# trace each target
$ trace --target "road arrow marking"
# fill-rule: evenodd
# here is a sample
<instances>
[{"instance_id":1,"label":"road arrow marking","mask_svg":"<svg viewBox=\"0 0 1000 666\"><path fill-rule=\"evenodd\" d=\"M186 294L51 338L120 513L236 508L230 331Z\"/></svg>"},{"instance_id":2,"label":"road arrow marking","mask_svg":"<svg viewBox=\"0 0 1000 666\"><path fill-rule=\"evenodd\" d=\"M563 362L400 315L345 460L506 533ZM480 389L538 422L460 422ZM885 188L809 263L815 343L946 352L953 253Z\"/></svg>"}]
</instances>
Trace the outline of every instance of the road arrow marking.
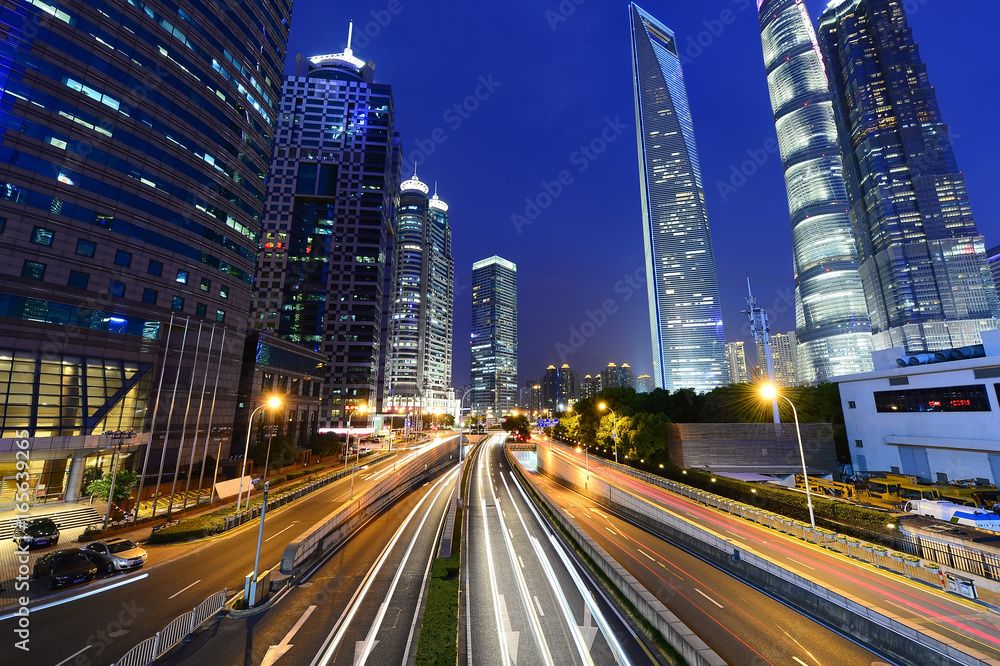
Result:
<instances>
[{"instance_id":1,"label":"road arrow marking","mask_svg":"<svg viewBox=\"0 0 1000 666\"><path fill-rule=\"evenodd\" d=\"M356 644L354 662L355 666L365 662L367 658L367 654L370 654L370 650L374 648L379 641L372 639L368 639L364 641L357 641Z\"/></svg>"},{"instance_id":2,"label":"road arrow marking","mask_svg":"<svg viewBox=\"0 0 1000 666\"><path fill-rule=\"evenodd\" d=\"M592 617L590 609L588 605L584 602L584 620L583 625L578 627L582 638L587 648L588 652L592 651L593 642L599 629L597 626L593 626L592 621Z\"/></svg>"},{"instance_id":3,"label":"road arrow marking","mask_svg":"<svg viewBox=\"0 0 1000 666\"><path fill-rule=\"evenodd\" d=\"M498 595L498 600L501 611L501 618L505 641L507 646L511 661L516 666L517 662L518 648L519 632L511 630L511 626L509 616L503 595Z\"/></svg>"},{"instance_id":4,"label":"road arrow marking","mask_svg":"<svg viewBox=\"0 0 1000 666\"><path fill-rule=\"evenodd\" d=\"M316 605L310 605L303 614L284 637L279 644L270 646L267 651L260 666L271 666L275 662L292 647L290 641L308 618L316 608Z\"/></svg>"}]
</instances>

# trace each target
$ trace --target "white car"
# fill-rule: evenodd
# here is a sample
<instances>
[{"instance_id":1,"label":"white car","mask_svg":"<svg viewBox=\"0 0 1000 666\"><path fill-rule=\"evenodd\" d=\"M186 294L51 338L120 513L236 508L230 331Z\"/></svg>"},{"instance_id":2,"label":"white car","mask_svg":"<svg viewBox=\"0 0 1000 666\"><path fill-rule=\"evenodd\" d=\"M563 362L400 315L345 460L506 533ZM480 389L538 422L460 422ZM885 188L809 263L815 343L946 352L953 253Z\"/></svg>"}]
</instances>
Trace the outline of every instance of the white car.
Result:
<instances>
[{"instance_id":1,"label":"white car","mask_svg":"<svg viewBox=\"0 0 1000 666\"><path fill-rule=\"evenodd\" d=\"M118 571L124 571L142 567L148 559L148 553L134 542L123 538L111 538L106 540L93 542L80 548L95 565L100 570L109 574Z\"/></svg>"}]
</instances>

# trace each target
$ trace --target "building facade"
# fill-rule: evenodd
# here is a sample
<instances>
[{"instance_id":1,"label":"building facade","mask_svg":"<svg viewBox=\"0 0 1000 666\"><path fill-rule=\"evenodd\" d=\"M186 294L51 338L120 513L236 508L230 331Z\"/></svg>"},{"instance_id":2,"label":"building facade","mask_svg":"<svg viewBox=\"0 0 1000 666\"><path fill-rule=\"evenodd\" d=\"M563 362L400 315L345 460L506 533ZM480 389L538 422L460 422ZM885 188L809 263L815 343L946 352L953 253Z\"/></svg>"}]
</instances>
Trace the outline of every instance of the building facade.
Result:
<instances>
[{"instance_id":1,"label":"building facade","mask_svg":"<svg viewBox=\"0 0 1000 666\"><path fill-rule=\"evenodd\" d=\"M251 327L329 356L330 362L322 391L325 407L320 417L320 428L346 427L349 413L363 405L376 410L385 276L394 198L399 176L393 153L399 148L393 141L394 112L391 86L374 83L374 64L356 58L349 46L344 53L309 57L306 74L284 78L272 167L267 187L268 205L258 269L258 288L250 321Z\"/></svg>"},{"instance_id":2,"label":"building facade","mask_svg":"<svg viewBox=\"0 0 1000 666\"><path fill-rule=\"evenodd\" d=\"M678 48L673 32L632 2L630 10L641 197L654 378L657 387L673 390L685 387L709 391L725 382L725 351L719 292L697 149Z\"/></svg>"},{"instance_id":3,"label":"building facade","mask_svg":"<svg viewBox=\"0 0 1000 666\"><path fill-rule=\"evenodd\" d=\"M731 342L726 344L727 362L728 376L730 385L741 384L750 382L750 377L745 354L745 343L742 341Z\"/></svg>"},{"instance_id":4,"label":"building facade","mask_svg":"<svg viewBox=\"0 0 1000 666\"><path fill-rule=\"evenodd\" d=\"M847 183L851 217L876 350L902 346L909 352L944 349L979 343L981 331L997 328L1000 302L986 259L984 240L977 230L963 176L957 165L948 132L911 31L902 0L840 0L831 3L820 19L818 36L829 79Z\"/></svg>"},{"instance_id":5,"label":"building facade","mask_svg":"<svg viewBox=\"0 0 1000 666\"><path fill-rule=\"evenodd\" d=\"M454 398L451 390L453 317L454 267L448 205L435 194L429 197L429 187L415 175L400 185L400 197L396 212L390 323L387 353L384 410L413 407L422 412L454 412Z\"/></svg>"},{"instance_id":6,"label":"building facade","mask_svg":"<svg viewBox=\"0 0 1000 666\"><path fill-rule=\"evenodd\" d=\"M796 294L796 329L800 377L796 381L807 385L828 381L829 377L871 370L871 330L848 208L848 199L828 83L811 21L802 0L768 0L758 5L765 68L784 173L791 225Z\"/></svg>"},{"instance_id":7,"label":"building facade","mask_svg":"<svg viewBox=\"0 0 1000 666\"><path fill-rule=\"evenodd\" d=\"M49 4L15 0L6 5L4 57L0 66L3 135L0 144L0 377L0 401L6 408L0 434L0 477L8 477L13 434L25 430L32 441L30 481L34 501L76 500L89 455L110 445L104 431L136 432L127 442L135 469L170 470L194 448L200 457L210 418L232 425L264 203L263 181L268 172L292 0L226 5L186 4L184 11L117 0ZM201 381L204 368L220 375L214 392ZM201 403L207 391L214 402L213 412L186 408Z\"/></svg>"},{"instance_id":8,"label":"building facade","mask_svg":"<svg viewBox=\"0 0 1000 666\"><path fill-rule=\"evenodd\" d=\"M917 477L926 482L941 483L972 479L1000 485L1000 400L1000 331L983 331L983 344L934 353L910 355L901 347L874 352L874 371L838 378L848 440L855 470L891 472Z\"/></svg>"},{"instance_id":9,"label":"building facade","mask_svg":"<svg viewBox=\"0 0 1000 666\"><path fill-rule=\"evenodd\" d=\"M575 404L580 398L579 378L577 373L571 369L568 364L563 364L559 371L559 397L557 407L560 411Z\"/></svg>"},{"instance_id":10,"label":"building facade","mask_svg":"<svg viewBox=\"0 0 1000 666\"><path fill-rule=\"evenodd\" d=\"M581 399L591 398L597 396L600 392L599 381L600 375L596 379L587 373L581 381L580 386Z\"/></svg>"},{"instance_id":11,"label":"building facade","mask_svg":"<svg viewBox=\"0 0 1000 666\"><path fill-rule=\"evenodd\" d=\"M636 380L636 391L642 393L650 393L654 391L654 386L651 375L645 374L637 376Z\"/></svg>"},{"instance_id":12,"label":"building facade","mask_svg":"<svg viewBox=\"0 0 1000 666\"><path fill-rule=\"evenodd\" d=\"M770 347L774 382L777 386L790 387L800 385L798 363L798 346L795 331L790 331L784 334L772 334L770 338ZM759 340L756 344L758 366L764 369L766 368L764 342Z\"/></svg>"},{"instance_id":13,"label":"building facade","mask_svg":"<svg viewBox=\"0 0 1000 666\"><path fill-rule=\"evenodd\" d=\"M518 405L517 365L517 270L515 264L497 256L473 263L472 284L472 316L471 349L472 408L476 413L500 416L508 413Z\"/></svg>"}]
</instances>

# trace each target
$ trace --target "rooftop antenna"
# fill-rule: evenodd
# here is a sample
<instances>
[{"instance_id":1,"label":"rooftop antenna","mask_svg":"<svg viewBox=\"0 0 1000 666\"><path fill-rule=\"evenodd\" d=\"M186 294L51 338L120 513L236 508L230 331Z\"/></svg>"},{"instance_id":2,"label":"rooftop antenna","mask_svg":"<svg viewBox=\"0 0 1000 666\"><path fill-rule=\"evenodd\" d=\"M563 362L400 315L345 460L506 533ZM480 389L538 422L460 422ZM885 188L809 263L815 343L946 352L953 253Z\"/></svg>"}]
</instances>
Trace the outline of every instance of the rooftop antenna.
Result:
<instances>
[{"instance_id":1,"label":"rooftop antenna","mask_svg":"<svg viewBox=\"0 0 1000 666\"><path fill-rule=\"evenodd\" d=\"M414 166L413 180L419 180L417 177L417 164L415 161Z\"/></svg>"},{"instance_id":2,"label":"rooftop antenna","mask_svg":"<svg viewBox=\"0 0 1000 666\"><path fill-rule=\"evenodd\" d=\"M434 198L438 198L438 183L439 182L435 181L434 188Z\"/></svg>"},{"instance_id":3,"label":"rooftop antenna","mask_svg":"<svg viewBox=\"0 0 1000 666\"><path fill-rule=\"evenodd\" d=\"M345 53L349 55L352 54L351 44L352 40L353 28L353 21L349 21L349 33L347 43L347 45L345 49Z\"/></svg>"},{"instance_id":4,"label":"rooftop antenna","mask_svg":"<svg viewBox=\"0 0 1000 666\"><path fill-rule=\"evenodd\" d=\"M755 341L758 345L763 344L765 354L766 376L768 382L775 384L770 342L771 342L770 328L766 311L758 305L751 289L749 274L747 274L748 295L746 299L748 309L740 312L749 316L751 327L751 331ZM773 420L775 424L781 424L777 396L772 401Z\"/></svg>"}]
</instances>

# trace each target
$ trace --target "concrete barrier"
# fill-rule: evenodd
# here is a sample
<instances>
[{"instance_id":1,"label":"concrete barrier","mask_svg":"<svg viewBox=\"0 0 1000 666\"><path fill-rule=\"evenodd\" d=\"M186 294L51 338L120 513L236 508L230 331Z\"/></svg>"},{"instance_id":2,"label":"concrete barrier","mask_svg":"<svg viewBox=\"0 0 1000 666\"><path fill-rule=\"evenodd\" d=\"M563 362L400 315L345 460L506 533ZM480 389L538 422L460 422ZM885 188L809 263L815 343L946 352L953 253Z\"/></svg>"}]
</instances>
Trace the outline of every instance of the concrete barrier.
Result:
<instances>
[{"instance_id":1,"label":"concrete barrier","mask_svg":"<svg viewBox=\"0 0 1000 666\"><path fill-rule=\"evenodd\" d=\"M660 632L664 639L692 666L723 666L727 663L695 634L582 529L575 522L562 508L550 501L545 493L539 488L530 474L525 473L513 454L507 449L508 459L512 467L545 505L558 524L573 537L577 544L630 603L635 607L642 617Z\"/></svg>"},{"instance_id":2,"label":"concrete barrier","mask_svg":"<svg viewBox=\"0 0 1000 666\"><path fill-rule=\"evenodd\" d=\"M363 523L408 492L417 483L421 483L443 466L458 462L458 435L417 451L410 457L405 457L394 472L388 474L373 487L311 526L288 544L283 552L280 565L280 572L285 575L292 575L311 559L338 546Z\"/></svg>"},{"instance_id":3,"label":"concrete barrier","mask_svg":"<svg viewBox=\"0 0 1000 666\"><path fill-rule=\"evenodd\" d=\"M924 666L982 666L998 663L981 652L947 639L901 618L891 616L825 588L766 559L745 551L732 543L643 499L632 495L610 484L592 471L589 475L583 470L555 456L549 447L538 447L539 469L547 475L555 477L604 506L623 515L668 540L689 550L720 568L794 607L834 627L876 651L904 663L918 663ZM734 563L733 550L740 550L739 560Z\"/></svg>"}]
</instances>

